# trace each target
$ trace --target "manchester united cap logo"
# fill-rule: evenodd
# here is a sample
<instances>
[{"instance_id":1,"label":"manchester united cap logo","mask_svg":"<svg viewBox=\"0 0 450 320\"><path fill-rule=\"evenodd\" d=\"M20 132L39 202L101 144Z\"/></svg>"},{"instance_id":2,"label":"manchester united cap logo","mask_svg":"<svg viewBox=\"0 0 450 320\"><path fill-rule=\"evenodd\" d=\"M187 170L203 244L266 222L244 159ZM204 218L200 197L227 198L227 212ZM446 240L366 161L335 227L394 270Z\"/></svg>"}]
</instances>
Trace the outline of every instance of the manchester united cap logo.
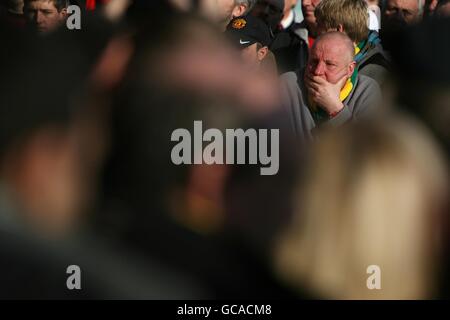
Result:
<instances>
[{"instance_id":1,"label":"manchester united cap logo","mask_svg":"<svg viewBox=\"0 0 450 320\"><path fill-rule=\"evenodd\" d=\"M232 27L235 29L240 29L244 28L247 23L248 22L244 19L241 18L234 20L232 24Z\"/></svg>"}]
</instances>

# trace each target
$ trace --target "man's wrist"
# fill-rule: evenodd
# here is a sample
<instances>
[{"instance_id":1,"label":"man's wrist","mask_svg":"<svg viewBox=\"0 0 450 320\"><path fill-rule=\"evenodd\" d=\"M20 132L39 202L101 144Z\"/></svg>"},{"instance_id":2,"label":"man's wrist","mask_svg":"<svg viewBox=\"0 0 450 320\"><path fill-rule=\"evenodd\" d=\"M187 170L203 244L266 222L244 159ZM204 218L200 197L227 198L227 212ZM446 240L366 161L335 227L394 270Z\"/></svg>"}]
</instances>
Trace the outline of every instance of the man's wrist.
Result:
<instances>
[{"instance_id":1,"label":"man's wrist","mask_svg":"<svg viewBox=\"0 0 450 320\"><path fill-rule=\"evenodd\" d=\"M339 103L337 103L331 108L327 110L327 112L330 118L332 118L336 116L336 115L340 113L344 107L344 105L340 100Z\"/></svg>"}]
</instances>

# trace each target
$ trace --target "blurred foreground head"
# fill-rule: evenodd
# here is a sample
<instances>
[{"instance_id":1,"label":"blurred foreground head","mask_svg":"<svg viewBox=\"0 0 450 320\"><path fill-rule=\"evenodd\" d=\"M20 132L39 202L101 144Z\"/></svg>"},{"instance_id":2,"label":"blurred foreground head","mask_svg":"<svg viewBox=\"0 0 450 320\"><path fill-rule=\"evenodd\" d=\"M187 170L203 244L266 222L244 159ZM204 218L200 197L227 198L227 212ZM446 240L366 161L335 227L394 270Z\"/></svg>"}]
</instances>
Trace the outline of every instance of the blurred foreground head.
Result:
<instances>
[{"instance_id":1,"label":"blurred foreground head","mask_svg":"<svg viewBox=\"0 0 450 320\"><path fill-rule=\"evenodd\" d=\"M341 299L418 299L435 297L440 256L442 252L441 239L448 188L448 172L442 156L431 136L423 127L407 119L392 117L381 122L360 124L324 134L314 148L304 177L295 199L297 210L296 215L280 243L276 262L278 271L286 281L297 288L309 290L315 297ZM381 268L381 290L369 290L367 286L368 267L374 265Z\"/></svg>"},{"instance_id":2,"label":"blurred foreground head","mask_svg":"<svg viewBox=\"0 0 450 320\"><path fill-rule=\"evenodd\" d=\"M3 43L7 44L0 59L2 72L0 76L0 155L1 211L0 216L13 221L15 225L29 226L33 229L42 231L46 234L63 232L72 227L84 205L90 190L90 184L93 173L90 166L92 158L86 153L84 134L86 114L81 102L81 93L84 88L88 68L85 56L77 51L78 45L62 38L54 39L39 39L22 34L17 36L12 32L1 33Z\"/></svg>"},{"instance_id":3,"label":"blurred foreground head","mask_svg":"<svg viewBox=\"0 0 450 320\"><path fill-rule=\"evenodd\" d=\"M408 26L412 26L422 21L424 10L424 0L386 0L383 9L382 9L381 34L384 46L389 50L392 45L399 39L400 35Z\"/></svg>"},{"instance_id":4,"label":"blurred foreground head","mask_svg":"<svg viewBox=\"0 0 450 320\"><path fill-rule=\"evenodd\" d=\"M134 205L152 206L152 214L158 211L153 207L162 206L166 211L169 204L175 203L177 208L186 211L188 206L183 199L170 196L187 186L190 172L195 166L176 166L172 163L170 155L174 145L171 141L172 132L179 128L193 129L194 120L202 120L204 128L229 128L240 127L242 114L248 111L252 115L263 113L275 105L275 87L272 81L249 72L239 55L227 42L224 35L210 22L197 16L186 14L174 14L163 17L166 28L154 30L161 16L139 25L136 37L136 53L130 67L125 84L119 94L113 113L113 149L105 176L105 190L109 198L122 199ZM209 177L201 181L216 183ZM153 215L146 215L154 220Z\"/></svg>"},{"instance_id":5,"label":"blurred foreground head","mask_svg":"<svg viewBox=\"0 0 450 320\"><path fill-rule=\"evenodd\" d=\"M450 150L450 108L450 59L450 42L444 40L450 38L450 18L437 19L433 18L405 31L397 40L391 51L393 60L397 66L396 75L397 94L396 103L416 115L423 120L445 147L448 155Z\"/></svg>"},{"instance_id":6,"label":"blurred foreground head","mask_svg":"<svg viewBox=\"0 0 450 320\"><path fill-rule=\"evenodd\" d=\"M5 0L4 3L5 6L9 12L17 14L22 14L23 12L23 10L24 0Z\"/></svg>"},{"instance_id":7,"label":"blurred foreground head","mask_svg":"<svg viewBox=\"0 0 450 320\"><path fill-rule=\"evenodd\" d=\"M436 8L435 9L435 16L439 18L441 18L450 17L450 1L448 0L440 0L437 4Z\"/></svg>"}]
</instances>

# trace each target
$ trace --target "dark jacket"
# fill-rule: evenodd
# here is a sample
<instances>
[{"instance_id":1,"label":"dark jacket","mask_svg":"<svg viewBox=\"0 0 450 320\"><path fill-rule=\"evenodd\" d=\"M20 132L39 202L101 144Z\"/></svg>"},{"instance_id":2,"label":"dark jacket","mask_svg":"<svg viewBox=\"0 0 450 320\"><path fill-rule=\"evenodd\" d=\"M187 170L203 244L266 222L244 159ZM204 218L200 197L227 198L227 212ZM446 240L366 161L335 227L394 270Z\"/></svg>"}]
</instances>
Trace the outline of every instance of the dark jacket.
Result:
<instances>
[{"instance_id":1,"label":"dark jacket","mask_svg":"<svg viewBox=\"0 0 450 320\"><path fill-rule=\"evenodd\" d=\"M391 65L389 56L384 50L382 46L381 41L377 32L375 31L371 31L367 39L359 44L357 45L361 50L355 57L359 74L365 75L373 79L382 87L389 71Z\"/></svg>"},{"instance_id":2,"label":"dark jacket","mask_svg":"<svg viewBox=\"0 0 450 320\"><path fill-rule=\"evenodd\" d=\"M275 55L280 73L299 70L305 67L308 59L308 45L307 41L308 37L308 32L303 23L293 23L290 27L277 33L270 47L270 49Z\"/></svg>"}]
</instances>

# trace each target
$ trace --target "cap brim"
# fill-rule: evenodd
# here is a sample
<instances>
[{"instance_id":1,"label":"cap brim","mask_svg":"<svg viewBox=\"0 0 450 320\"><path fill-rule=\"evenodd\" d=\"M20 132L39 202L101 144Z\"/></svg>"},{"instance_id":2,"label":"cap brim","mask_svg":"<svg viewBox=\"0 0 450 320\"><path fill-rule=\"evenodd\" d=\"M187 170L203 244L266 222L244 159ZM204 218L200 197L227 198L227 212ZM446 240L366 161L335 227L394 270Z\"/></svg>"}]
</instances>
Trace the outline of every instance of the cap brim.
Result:
<instances>
[{"instance_id":1,"label":"cap brim","mask_svg":"<svg viewBox=\"0 0 450 320\"><path fill-rule=\"evenodd\" d=\"M252 45L257 42L256 40L241 34L242 33L234 32L230 32L228 33L231 43L237 48L242 49Z\"/></svg>"}]
</instances>

